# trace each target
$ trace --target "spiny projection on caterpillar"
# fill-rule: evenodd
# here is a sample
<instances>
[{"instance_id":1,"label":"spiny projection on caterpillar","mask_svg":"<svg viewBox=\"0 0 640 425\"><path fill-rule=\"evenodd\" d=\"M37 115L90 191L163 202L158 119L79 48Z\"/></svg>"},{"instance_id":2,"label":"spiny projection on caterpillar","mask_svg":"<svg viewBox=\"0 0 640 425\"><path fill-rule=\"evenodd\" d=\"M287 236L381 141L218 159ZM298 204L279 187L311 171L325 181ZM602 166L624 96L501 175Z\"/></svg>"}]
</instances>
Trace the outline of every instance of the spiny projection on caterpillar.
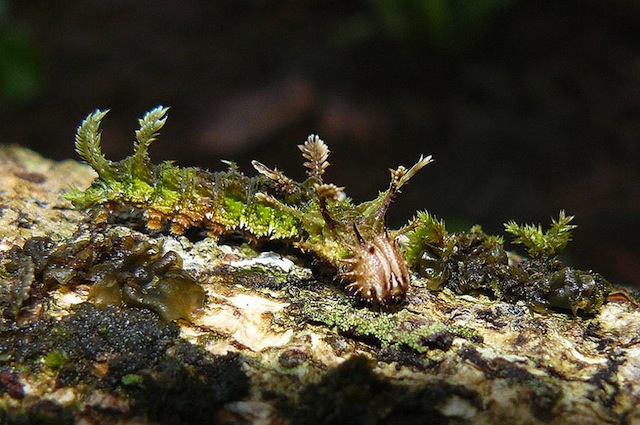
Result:
<instances>
[{"instance_id":1,"label":"spiny projection on caterpillar","mask_svg":"<svg viewBox=\"0 0 640 425\"><path fill-rule=\"evenodd\" d=\"M76 151L99 175L85 191L73 190L67 196L77 208L88 210L100 221L124 212L141 214L150 230L167 227L175 234L181 234L190 227L202 227L214 238L226 233L241 231L254 240L269 239L285 241L304 251L310 252L335 268L346 284L346 291L374 303L386 304L403 300L409 287L410 279L406 261L396 241L398 236L413 229L417 222L411 221L399 231L389 231L385 225L386 212L396 194L417 172L432 161L432 156L422 157L410 168L401 167L390 169L391 179L389 187L373 200L357 204L344 194L344 188L325 182L322 177L328 165L329 148L318 136L312 135L300 146L308 178L301 182L294 181L275 168L271 169L255 160L251 163L259 174L251 178L239 171L233 162L227 162L228 170L220 172L212 172L192 167L180 168L167 161L155 166L150 160L148 149L166 122L168 108L158 106L140 118L132 155L118 162L107 160L100 149L101 137L100 124L108 111L97 110L87 116L76 132Z\"/></svg>"}]
</instances>

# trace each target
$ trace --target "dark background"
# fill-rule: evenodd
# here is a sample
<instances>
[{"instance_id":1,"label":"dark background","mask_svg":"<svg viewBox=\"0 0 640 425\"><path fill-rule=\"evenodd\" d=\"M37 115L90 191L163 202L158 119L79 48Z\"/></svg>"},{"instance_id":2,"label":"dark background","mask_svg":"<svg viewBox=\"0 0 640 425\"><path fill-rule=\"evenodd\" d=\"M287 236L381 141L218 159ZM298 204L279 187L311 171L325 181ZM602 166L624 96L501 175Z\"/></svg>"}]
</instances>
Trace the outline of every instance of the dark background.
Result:
<instances>
[{"instance_id":1,"label":"dark background","mask_svg":"<svg viewBox=\"0 0 640 425\"><path fill-rule=\"evenodd\" d=\"M391 210L390 225L397 227L419 209L427 209L446 220L451 231L479 223L490 233L502 233L502 224L508 220L548 224L561 208L576 216L575 239L566 252L571 265L602 272L612 282L640 286L640 29L640 1L477 0L262 1L70 0L38 1L0 0L0 142L22 144L54 159L75 158L73 139L76 127L95 107L112 109L104 122L103 148L109 158L118 160L130 153L138 117L159 103L171 107L170 120L151 150L155 162L173 158L180 164L222 170L221 158L236 160L247 173L253 158L299 179L305 177L297 145L311 133L319 133L333 151L326 179L344 187L356 201L369 200L388 185L388 167L413 164L421 153L434 155L436 161L414 178Z\"/></svg>"}]
</instances>

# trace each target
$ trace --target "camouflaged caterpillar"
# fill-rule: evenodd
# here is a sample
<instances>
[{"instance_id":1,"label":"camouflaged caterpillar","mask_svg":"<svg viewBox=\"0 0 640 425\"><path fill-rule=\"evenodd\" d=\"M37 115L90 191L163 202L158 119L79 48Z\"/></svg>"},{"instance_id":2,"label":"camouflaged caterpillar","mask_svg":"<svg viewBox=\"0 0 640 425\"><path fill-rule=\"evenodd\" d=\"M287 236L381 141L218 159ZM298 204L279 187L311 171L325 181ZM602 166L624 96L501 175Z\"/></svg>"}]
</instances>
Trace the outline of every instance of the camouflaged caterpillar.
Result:
<instances>
[{"instance_id":1,"label":"camouflaged caterpillar","mask_svg":"<svg viewBox=\"0 0 640 425\"><path fill-rule=\"evenodd\" d=\"M100 149L100 123L108 111L97 110L87 116L76 132L76 152L99 174L87 190L72 190L67 196L77 208L92 212L98 221L103 221L114 215L131 214L143 218L148 228L153 230L168 227L174 234L181 234L189 227L202 227L213 237L239 230L253 240L265 239L283 240L304 251L311 252L337 270L339 277L347 282L346 291L370 302L384 304L403 300L409 287L410 279L405 259L396 242L397 236L410 230L415 226L414 220L398 231L390 232L385 228L385 214L392 200L402 186L423 167L433 161L431 156L422 157L409 169L402 166L392 170L389 188L372 201L356 204L344 194L343 188L324 182L322 175L329 164L327 160L330 150L317 135L310 136L304 144L298 146L305 160L308 178L302 182L295 182L276 169L271 169L256 161L251 162L259 174L253 178L242 174L232 162L226 162L229 170L215 173L192 167L180 168L169 162L153 165L146 151L165 123L168 108L158 106L144 115L139 122L133 154L119 162L107 161Z\"/></svg>"}]
</instances>

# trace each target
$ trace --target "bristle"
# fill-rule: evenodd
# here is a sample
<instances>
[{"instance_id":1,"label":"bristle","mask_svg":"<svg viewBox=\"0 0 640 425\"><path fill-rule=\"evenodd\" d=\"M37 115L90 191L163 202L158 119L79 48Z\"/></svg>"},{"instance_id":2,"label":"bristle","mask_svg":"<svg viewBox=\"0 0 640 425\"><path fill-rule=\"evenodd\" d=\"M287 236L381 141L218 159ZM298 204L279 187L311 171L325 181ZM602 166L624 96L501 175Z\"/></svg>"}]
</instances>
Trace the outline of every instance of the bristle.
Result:
<instances>
[{"instance_id":1,"label":"bristle","mask_svg":"<svg viewBox=\"0 0 640 425\"><path fill-rule=\"evenodd\" d=\"M289 194L295 193L296 189L296 183L292 180L284 175L281 171L277 170L277 168L271 169L266 166L258 161L254 160L251 163L256 171L263 175L276 184L276 189L282 192Z\"/></svg>"}]
</instances>

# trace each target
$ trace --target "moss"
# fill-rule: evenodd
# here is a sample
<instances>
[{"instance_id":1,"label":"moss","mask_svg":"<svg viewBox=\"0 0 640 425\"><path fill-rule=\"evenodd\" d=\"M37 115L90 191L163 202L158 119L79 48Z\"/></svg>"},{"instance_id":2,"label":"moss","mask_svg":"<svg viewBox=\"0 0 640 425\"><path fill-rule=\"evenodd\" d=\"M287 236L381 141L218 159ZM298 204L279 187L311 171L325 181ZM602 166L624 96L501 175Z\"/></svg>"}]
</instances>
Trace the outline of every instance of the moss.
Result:
<instances>
[{"instance_id":1,"label":"moss","mask_svg":"<svg viewBox=\"0 0 640 425\"><path fill-rule=\"evenodd\" d=\"M138 374L132 373L130 374L125 374L121 379L122 384L126 387L137 386L143 386L144 384L144 377Z\"/></svg>"},{"instance_id":2,"label":"moss","mask_svg":"<svg viewBox=\"0 0 640 425\"><path fill-rule=\"evenodd\" d=\"M568 242L572 226L568 224L570 218L561 213L548 232L543 232L539 227L508 225L512 232L525 229L530 238L526 240L526 244L538 247L541 251L533 251L538 255L530 260L510 261L501 238L484 233L479 226L474 226L470 231L451 234L446 233L442 222L427 214L420 215L418 228L409 234L408 250L412 268L427 280L429 289L438 290L446 288L457 294L484 294L513 303L523 301L537 311L555 310L569 312L574 315L590 315L599 311L611 289L611 285L597 273L579 270L566 266L555 256Z\"/></svg>"},{"instance_id":3,"label":"moss","mask_svg":"<svg viewBox=\"0 0 640 425\"><path fill-rule=\"evenodd\" d=\"M437 247L444 247L445 243L449 236L445 226L444 220L439 220L433 215L425 211L418 212L414 221L416 227L407 234L409 241L405 248L405 254L408 267L416 269L420 267L423 275L427 274L426 268L432 265L425 266L425 253ZM432 274L431 278L435 278L438 271L428 273Z\"/></svg>"},{"instance_id":4,"label":"moss","mask_svg":"<svg viewBox=\"0 0 640 425\"><path fill-rule=\"evenodd\" d=\"M49 368L56 370L60 369L69 362L69 356L64 352L56 349L49 352L43 358L44 364Z\"/></svg>"},{"instance_id":5,"label":"moss","mask_svg":"<svg viewBox=\"0 0 640 425\"><path fill-rule=\"evenodd\" d=\"M495 286L496 292L501 298L511 301L524 300L535 310L543 312L549 310L570 311L574 316L581 315L585 316L597 313L605 301L612 288L610 283L597 273L579 270L564 265L558 260L554 258L548 259L547 258L522 261L518 266L524 278L498 281Z\"/></svg>"},{"instance_id":6,"label":"moss","mask_svg":"<svg viewBox=\"0 0 640 425\"><path fill-rule=\"evenodd\" d=\"M514 243L523 244L526 248L528 253L533 257L543 257L541 256L553 257L558 255L565 249L572 236L570 232L578 226L568 224L573 220L574 216L566 216L564 211L560 211L558 220L553 219L550 227L547 231L543 232L541 226L529 224L519 225L512 220L505 224L505 230L514 237Z\"/></svg>"},{"instance_id":7,"label":"moss","mask_svg":"<svg viewBox=\"0 0 640 425\"><path fill-rule=\"evenodd\" d=\"M299 308L301 316L309 321L323 324L334 327L340 332L355 337L377 342L383 350L410 350L420 353L426 353L432 349L448 350L454 337L460 337L475 341L482 340L473 329L449 326L437 321L433 321L404 309L392 312L378 309L356 308L346 303L344 299L337 301L329 301L308 291L302 291L298 296L298 304L293 308ZM430 360L426 356L423 361L428 364Z\"/></svg>"}]
</instances>

